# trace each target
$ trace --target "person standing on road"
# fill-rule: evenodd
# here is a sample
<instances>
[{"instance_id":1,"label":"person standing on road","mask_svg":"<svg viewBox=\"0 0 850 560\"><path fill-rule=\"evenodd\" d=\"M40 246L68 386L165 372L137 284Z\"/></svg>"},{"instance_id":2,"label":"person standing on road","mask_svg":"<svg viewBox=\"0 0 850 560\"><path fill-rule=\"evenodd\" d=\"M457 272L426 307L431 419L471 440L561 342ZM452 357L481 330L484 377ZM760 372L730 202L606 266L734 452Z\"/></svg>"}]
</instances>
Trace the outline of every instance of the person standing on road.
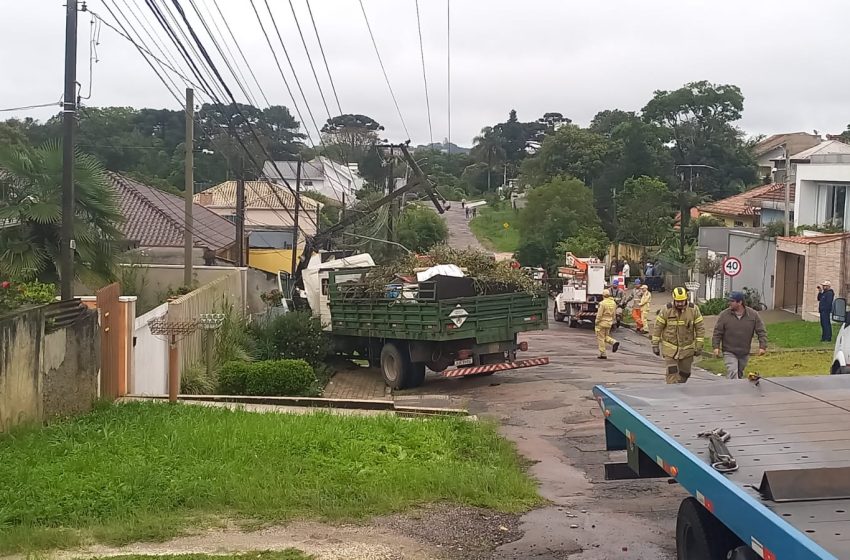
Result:
<instances>
[{"instance_id":1,"label":"person standing on road","mask_svg":"<svg viewBox=\"0 0 850 560\"><path fill-rule=\"evenodd\" d=\"M652 350L654 355L664 357L666 368L666 380L667 384L685 383L690 376L694 357L702 353L704 342L704 321L698 307L688 301L687 290L683 287L676 287L673 291L673 301L660 310L657 315L652 336Z\"/></svg>"},{"instance_id":2,"label":"person standing on road","mask_svg":"<svg viewBox=\"0 0 850 560\"><path fill-rule=\"evenodd\" d=\"M758 336L759 346L758 356L764 355L767 350L767 333L763 322L757 311L745 305L743 293L735 291L730 294L728 302L728 307L719 314L713 331L712 344L714 356L720 357L722 353L728 379L740 379L744 377L744 371L749 360L752 340L754 336Z\"/></svg>"},{"instance_id":3,"label":"person standing on road","mask_svg":"<svg viewBox=\"0 0 850 560\"><path fill-rule=\"evenodd\" d=\"M639 303L640 309L640 322L641 328L637 331L643 334L648 334L649 330L649 319L648 319L652 297L652 295L647 284L643 284L641 287L641 295Z\"/></svg>"},{"instance_id":4,"label":"person standing on road","mask_svg":"<svg viewBox=\"0 0 850 560\"><path fill-rule=\"evenodd\" d=\"M640 333L643 329L643 324L641 314L640 301L643 293L640 279L636 279L633 284L633 287L631 292L626 299L624 303L626 305L631 304L631 314L632 318L635 322L636 331Z\"/></svg>"},{"instance_id":5,"label":"person standing on road","mask_svg":"<svg viewBox=\"0 0 850 560\"><path fill-rule=\"evenodd\" d=\"M607 359L606 347L609 343L612 347L612 353L616 353L619 347L619 342L610 336L610 332L615 320L617 305L612 297L609 289L603 289L603 299L599 304L595 324L595 329L598 345L599 354L597 359Z\"/></svg>"},{"instance_id":6,"label":"person standing on road","mask_svg":"<svg viewBox=\"0 0 850 560\"><path fill-rule=\"evenodd\" d=\"M624 279L624 281L628 281L629 275L630 277L630 266L628 262L629 261L624 261L622 272L622 275Z\"/></svg>"},{"instance_id":7,"label":"person standing on road","mask_svg":"<svg viewBox=\"0 0 850 560\"><path fill-rule=\"evenodd\" d=\"M831 282L828 280L817 286L817 297L822 333L821 342L832 342L832 331L831 314L834 298L834 292L831 287Z\"/></svg>"}]
</instances>

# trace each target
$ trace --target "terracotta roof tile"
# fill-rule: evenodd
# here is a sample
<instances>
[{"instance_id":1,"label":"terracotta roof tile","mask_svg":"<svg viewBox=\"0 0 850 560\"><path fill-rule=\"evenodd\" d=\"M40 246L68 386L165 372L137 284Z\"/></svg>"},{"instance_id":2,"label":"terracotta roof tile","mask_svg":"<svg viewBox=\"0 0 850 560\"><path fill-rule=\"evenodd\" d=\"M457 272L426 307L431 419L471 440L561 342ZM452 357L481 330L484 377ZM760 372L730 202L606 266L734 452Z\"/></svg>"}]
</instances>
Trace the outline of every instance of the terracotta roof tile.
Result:
<instances>
[{"instance_id":1,"label":"terracotta roof tile","mask_svg":"<svg viewBox=\"0 0 850 560\"><path fill-rule=\"evenodd\" d=\"M699 206L699 210L704 213L735 216L751 216L760 214L759 200L784 200L784 184L775 183L757 187L733 196ZM789 200L794 201L794 188L792 187Z\"/></svg>"},{"instance_id":2,"label":"terracotta roof tile","mask_svg":"<svg viewBox=\"0 0 850 560\"><path fill-rule=\"evenodd\" d=\"M126 220L121 227L124 238L137 242L142 247L182 247L184 226L184 199L148 186L116 173L109 172L108 175L112 186L118 193L121 210ZM235 239L235 227L232 223L202 206L195 204L193 210L193 228L195 246L206 247L217 251L233 244Z\"/></svg>"},{"instance_id":3,"label":"terracotta roof tile","mask_svg":"<svg viewBox=\"0 0 850 560\"><path fill-rule=\"evenodd\" d=\"M267 181L245 181L245 208L250 209L266 209L293 210L295 206L293 194L287 188L276 185ZM226 181L194 195L194 202L204 206L222 208L235 208L236 194L236 181ZM321 206L319 202L302 195L301 200L305 210L314 211Z\"/></svg>"},{"instance_id":4,"label":"terracotta roof tile","mask_svg":"<svg viewBox=\"0 0 850 560\"><path fill-rule=\"evenodd\" d=\"M850 237L850 232L842 232L844 233L825 234L809 236L799 236L779 237L778 240L794 243L805 244L824 244Z\"/></svg>"}]
</instances>

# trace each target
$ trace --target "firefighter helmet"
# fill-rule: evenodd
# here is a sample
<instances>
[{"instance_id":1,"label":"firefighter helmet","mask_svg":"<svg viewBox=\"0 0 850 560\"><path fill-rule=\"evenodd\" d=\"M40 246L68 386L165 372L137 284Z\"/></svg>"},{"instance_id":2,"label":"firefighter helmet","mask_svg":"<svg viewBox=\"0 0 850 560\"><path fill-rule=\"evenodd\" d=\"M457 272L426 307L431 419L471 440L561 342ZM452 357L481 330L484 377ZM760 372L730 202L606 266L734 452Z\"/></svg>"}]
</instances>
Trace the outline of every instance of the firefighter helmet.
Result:
<instances>
[{"instance_id":1,"label":"firefighter helmet","mask_svg":"<svg viewBox=\"0 0 850 560\"><path fill-rule=\"evenodd\" d=\"M677 287L673 289L672 295L674 301L687 301L688 297L687 290L683 287Z\"/></svg>"}]
</instances>

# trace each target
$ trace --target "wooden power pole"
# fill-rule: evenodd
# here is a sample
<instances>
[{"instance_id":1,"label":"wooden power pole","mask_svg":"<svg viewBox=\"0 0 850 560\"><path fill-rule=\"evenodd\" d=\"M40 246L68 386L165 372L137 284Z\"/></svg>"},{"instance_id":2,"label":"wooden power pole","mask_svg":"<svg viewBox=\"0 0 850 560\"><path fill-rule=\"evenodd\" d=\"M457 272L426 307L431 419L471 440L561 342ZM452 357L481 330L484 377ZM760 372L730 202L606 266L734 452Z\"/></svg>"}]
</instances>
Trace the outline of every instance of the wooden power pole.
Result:
<instances>
[{"instance_id":1,"label":"wooden power pole","mask_svg":"<svg viewBox=\"0 0 850 560\"><path fill-rule=\"evenodd\" d=\"M193 88L186 88L185 127L185 139L184 190L185 206L184 253L184 286L192 286L193 252L193 197L194 191L193 160L194 150L193 135L194 113Z\"/></svg>"},{"instance_id":2,"label":"wooden power pole","mask_svg":"<svg viewBox=\"0 0 850 560\"><path fill-rule=\"evenodd\" d=\"M396 236L395 233L396 225L395 220L397 209L399 204L397 200L392 200L389 205L387 219L387 241L395 241ZM387 194L389 195L393 193L395 189L394 166L394 155L391 147L388 165Z\"/></svg>"},{"instance_id":3,"label":"wooden power pole","mask_svg":"<svg viewBox=\"0 0 850 560\"><path fill-rule=\"evenodd\" d=\"M297 252L299 236L299 218L300 196L300 191L302 162L300 156L296 164L295 204L294 215L294 225L292 249L291 265L290 274L294 274L297 264Z\"/></svg>"},{"instance_id":4,"label":"wooden power pole","mask_svg":"<svg viewBox=\"0 0 850 560\"><path fill-rule=\"evenodd\" d=\"M66 24L63 111L63 158L62 181L62 210L60 260L60 291L62 300L67 300L73 297L75 241L73 233L75 211L74 172L75 157L74 132L77 101L76 97L77 29L77 0L66 0Z\"/></svg>"},{"instance_id":5,"label":"wooden power pole","mask_svg":"<svg viewBox=\"0 0 850 560\"><path fill-rule=\"evenodd\" d=\"M244 170L244 163L240 155L236 187L236 242L238 249L237 266L242 267L246 266L245 259L245 235L244 231L245 221L245 193Z\"/></svg>"}]
</instances>

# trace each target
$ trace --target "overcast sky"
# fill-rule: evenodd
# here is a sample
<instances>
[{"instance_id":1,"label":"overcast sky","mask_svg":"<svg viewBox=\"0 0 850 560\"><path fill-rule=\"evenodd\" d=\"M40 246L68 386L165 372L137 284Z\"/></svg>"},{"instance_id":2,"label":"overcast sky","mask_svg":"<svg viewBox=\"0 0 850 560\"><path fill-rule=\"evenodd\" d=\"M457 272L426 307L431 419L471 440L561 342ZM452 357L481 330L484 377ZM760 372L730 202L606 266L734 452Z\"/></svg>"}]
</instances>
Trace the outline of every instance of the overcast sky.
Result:
<instances>
[{"instance_id":1,"label":"overcast sky","mask_svg":"<svg viewBox=\"0 0 850 560\"><path fill-rule=\"evenodd\" d=\"M452 0L451 5L451 140L467 147L481 127L503 121L512 107L522 120L533 120L548 111L558 111L584 126L602 109L639 110L657 89L674 89L689 81L703 80L740 85L746 98L742 128L751 134L797 131L841 132L850 121L850 32L850 1L820 0L804 4L798 0L610 0L603 2L572 0ZM0 109L60 100L62 88L65 9L61 0L0 0ZM407 138L382 75L357 0L310 0L344 112L368 114L386 126L386 137L395 142ZM429 141L414 0L363 0L384 62L414 144ZM91 98L84 103L94 106L180 107L130 43L105 27L101 32ZM434 140L448 136L446 0L420 0ZM248 0L218 0L270 103L293 107ZM327 117L286 0L269 0L313 113L320 126ZM335 105L303 0L293 0L332 112ZM89 14L80 14L78 78L85 94L89 87L88 57ZM45 119L54 109L0 113L0 118L31 116ZM112 23L102 0L89 0L89 7ZM109 0L108 5L125 7L144 0ZM195 0L202 12L214 8L213 0ZM287 76L292 81L275 35L270 31ZM307 124L310 120L293 81L292 85ZM235 81L222 64L221 70L236 94ZM180 0L192 17L190 0ZM254 0L262 14L263 0Z\"/></svg>"}]
</instances>

